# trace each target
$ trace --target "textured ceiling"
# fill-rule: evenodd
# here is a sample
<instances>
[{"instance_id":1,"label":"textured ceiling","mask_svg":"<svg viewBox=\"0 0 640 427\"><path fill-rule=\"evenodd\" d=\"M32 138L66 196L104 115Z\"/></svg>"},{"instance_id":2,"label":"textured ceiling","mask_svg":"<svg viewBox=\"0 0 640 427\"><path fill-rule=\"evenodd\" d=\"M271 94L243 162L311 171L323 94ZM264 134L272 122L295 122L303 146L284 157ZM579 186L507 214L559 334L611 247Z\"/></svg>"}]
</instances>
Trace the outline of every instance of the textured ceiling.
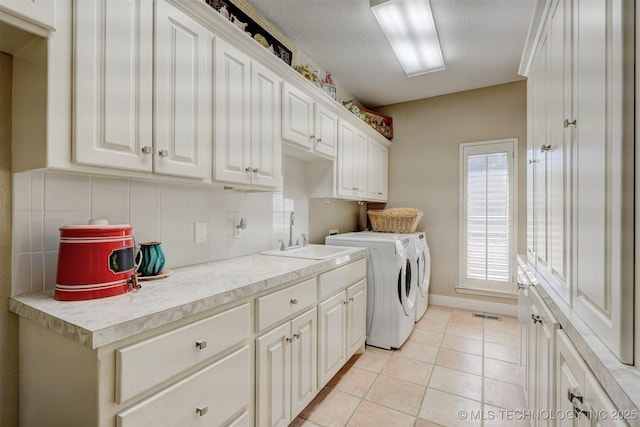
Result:
<instances>
[{"instance_id":1,"label":"textured ceiling","mask_svg":"<svg viewBox=\"0 0 640 427\"><path fill-rule=\"evenodd\" d=\"M395 57L391 48L369 8L369 0L245 0L284 34L294 44L321 67L331 73L354 96L369 107L385 105L504 83L522 79L517 73L522 51L524 47L535 0L430 0L446 67L444 71L408 78Z\"/></svg>"}]
</instances>

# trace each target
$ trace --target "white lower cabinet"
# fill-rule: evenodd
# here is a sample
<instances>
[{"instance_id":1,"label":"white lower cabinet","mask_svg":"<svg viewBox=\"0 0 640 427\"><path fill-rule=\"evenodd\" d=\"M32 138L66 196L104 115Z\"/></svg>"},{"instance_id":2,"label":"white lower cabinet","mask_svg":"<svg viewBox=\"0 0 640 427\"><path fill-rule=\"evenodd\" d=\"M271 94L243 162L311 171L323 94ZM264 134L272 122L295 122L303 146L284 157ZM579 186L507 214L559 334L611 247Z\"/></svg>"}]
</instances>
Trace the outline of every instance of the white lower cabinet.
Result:
<instances>
[{"instance_id":1,"label":"white lower cabinet","mask_svg":"<svg viewBox=\"0 0 640 427\"><path fill-rule=\"evenodd\" d=\"M256 339L256 425L263 426L287 426L295 417L313 398L317 391L317 310L313 308Z\"/></svg>"},{"instance_id":2,"label":"white lower cabinet","mask_svg":"<svg viewBox=\"0 0 640 427\"><path fill-rule=\"evenodd\" d=\"M529 348L527 364L527 388L528 406L530 410L539 411L554 411L555 407L555 337L556 331L560 326L558 322L544 302L535 287L530 287L531 308L529 332ZM532 423L536 426L543 426L552 425L552 419L545 417L535 417Z\"/></svg>"},{"instance_id":3,"label":"white lower cabinet","mask_svg":"<svg viewBox=\"0 0 640 427\"><path fill-rule=\"evenodd\" d=\"M556 401L557 409L564 415L558 422L558 426L627 426L625 419L637 418L637 414L618 410L610 399L588 367L567 335L563 330L557 330L557 361L558 373L556 383Z\"/></svg>"},{"instance_id":4,"label":"white lower cabinet","mask_svg":"<svg viewBox=\"0 0 640 427\"><path fill-rule=\"evenodd\" d=\"M320 387L324 386L335 375L351 356L363 347L365 338L366 306L365 281L361 280L343 291L321 302L319 306L319 377Z\"/></svg>"},{"instance_id":5,"label":"white lower cabinet","mask_svg":"<svg viewBox=\"0 0 640 427\"><path fill-rule=\"evenodd\" d=\"M247 345L155 395L117 415L117 426L122 427L155 426L196 426L205 425L218 426L242 420L238 425L249 426L247 416L250 399L250 347Z\"/></svg>"}]
</instances>

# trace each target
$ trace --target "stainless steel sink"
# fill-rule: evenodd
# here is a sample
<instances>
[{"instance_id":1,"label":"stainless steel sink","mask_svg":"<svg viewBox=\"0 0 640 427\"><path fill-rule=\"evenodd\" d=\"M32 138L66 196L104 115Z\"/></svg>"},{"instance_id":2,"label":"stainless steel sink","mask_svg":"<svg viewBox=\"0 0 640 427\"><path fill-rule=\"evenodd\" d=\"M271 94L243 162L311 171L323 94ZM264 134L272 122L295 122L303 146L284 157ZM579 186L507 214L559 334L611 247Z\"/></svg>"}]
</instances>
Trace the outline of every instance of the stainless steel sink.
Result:
<instances>
[{"instance_id":1,"label":"stainless steel sink","mask_svg":"<svg viewBox=\"0 0 640 427\"><path fill-rule=\"evenodd\" d=\"M309 245L307 246L294 249L284 250L277 249L261 252L264 255L311 259L322 260L338 256L353 249L349 247L322 245Z\"/></svg>"}]
</instances>

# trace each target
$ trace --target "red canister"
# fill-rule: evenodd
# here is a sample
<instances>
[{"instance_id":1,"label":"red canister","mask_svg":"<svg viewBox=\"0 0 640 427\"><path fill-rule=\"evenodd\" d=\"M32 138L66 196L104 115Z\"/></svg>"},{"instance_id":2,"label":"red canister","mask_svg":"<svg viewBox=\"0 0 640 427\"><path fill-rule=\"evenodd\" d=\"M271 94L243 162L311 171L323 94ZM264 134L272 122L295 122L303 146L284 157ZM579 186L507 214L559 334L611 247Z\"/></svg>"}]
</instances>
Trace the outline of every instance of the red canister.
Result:
<instances>
[{"instance_id":1,"label":"red canister","mask_svg":"<svg viewBox=\"0 0 640 427\"><path fill-rule=\"evenodd\" d=\"M54 296L56 300L73 301L101 298L118 295L127 292L129 288L128 280L135 272L134 262L135 252L131 225L69 225L60 228L60 240L56 283Z\"/></svg>"}]
</instances>

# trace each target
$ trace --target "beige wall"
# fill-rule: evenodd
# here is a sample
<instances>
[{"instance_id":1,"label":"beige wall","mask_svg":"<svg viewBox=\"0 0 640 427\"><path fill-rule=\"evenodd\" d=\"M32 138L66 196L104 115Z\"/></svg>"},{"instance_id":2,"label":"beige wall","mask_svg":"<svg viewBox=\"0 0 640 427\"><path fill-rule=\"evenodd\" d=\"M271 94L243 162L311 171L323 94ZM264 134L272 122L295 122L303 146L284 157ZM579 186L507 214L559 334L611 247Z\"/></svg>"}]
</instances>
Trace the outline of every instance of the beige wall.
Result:
<instances>
[{"instance_id":1,"label":"beige wall","mask_svg":"<svg viewBox=\"0 0 640 427\"><path fill-rule=\"evenodd\" d=\"M12 56L0 52L0 426L17 426L18 406L18 355L17 316L8 311L8 299L11 293L11 220L11 196L12 192L11 175L11 122Z\"/></svg>"},{"instance_id":2,"label":"beige wall","mask_svg":"<svg viewBox=\"0 0 640 427\"><path fill-rule=\"evenodd\" d=\"M309 242L316 244L324 244L325 238L331 229L338 229L340 233L350 232L359 230L359 217L361 209L365 209L366 205L361 208L357 202L332 199L327 203L322 199L309 199Z\"/></svg>"},{"instance_id":3,"label":"beige wall","mask_svg":"<svg viewBox=\"0 0 640 427\"><path fill-rule=\"evenodd\" d=\"M394 118L394 135L389 154L389 207L416 207L425 213L418 229L427 230L432 262L430 293L444 296L473 298L471 296L456 294L454 287L458 282L458 260L459 150L459 143L517 137L519 141L518 238L518 251L523 252L526 247L526 170L525 166L526 150L526 85L525 80L506 84L382 107L377 110ZM497 302L510 303L510 300L475 297Z\"/></svg>"}]
</instances>

